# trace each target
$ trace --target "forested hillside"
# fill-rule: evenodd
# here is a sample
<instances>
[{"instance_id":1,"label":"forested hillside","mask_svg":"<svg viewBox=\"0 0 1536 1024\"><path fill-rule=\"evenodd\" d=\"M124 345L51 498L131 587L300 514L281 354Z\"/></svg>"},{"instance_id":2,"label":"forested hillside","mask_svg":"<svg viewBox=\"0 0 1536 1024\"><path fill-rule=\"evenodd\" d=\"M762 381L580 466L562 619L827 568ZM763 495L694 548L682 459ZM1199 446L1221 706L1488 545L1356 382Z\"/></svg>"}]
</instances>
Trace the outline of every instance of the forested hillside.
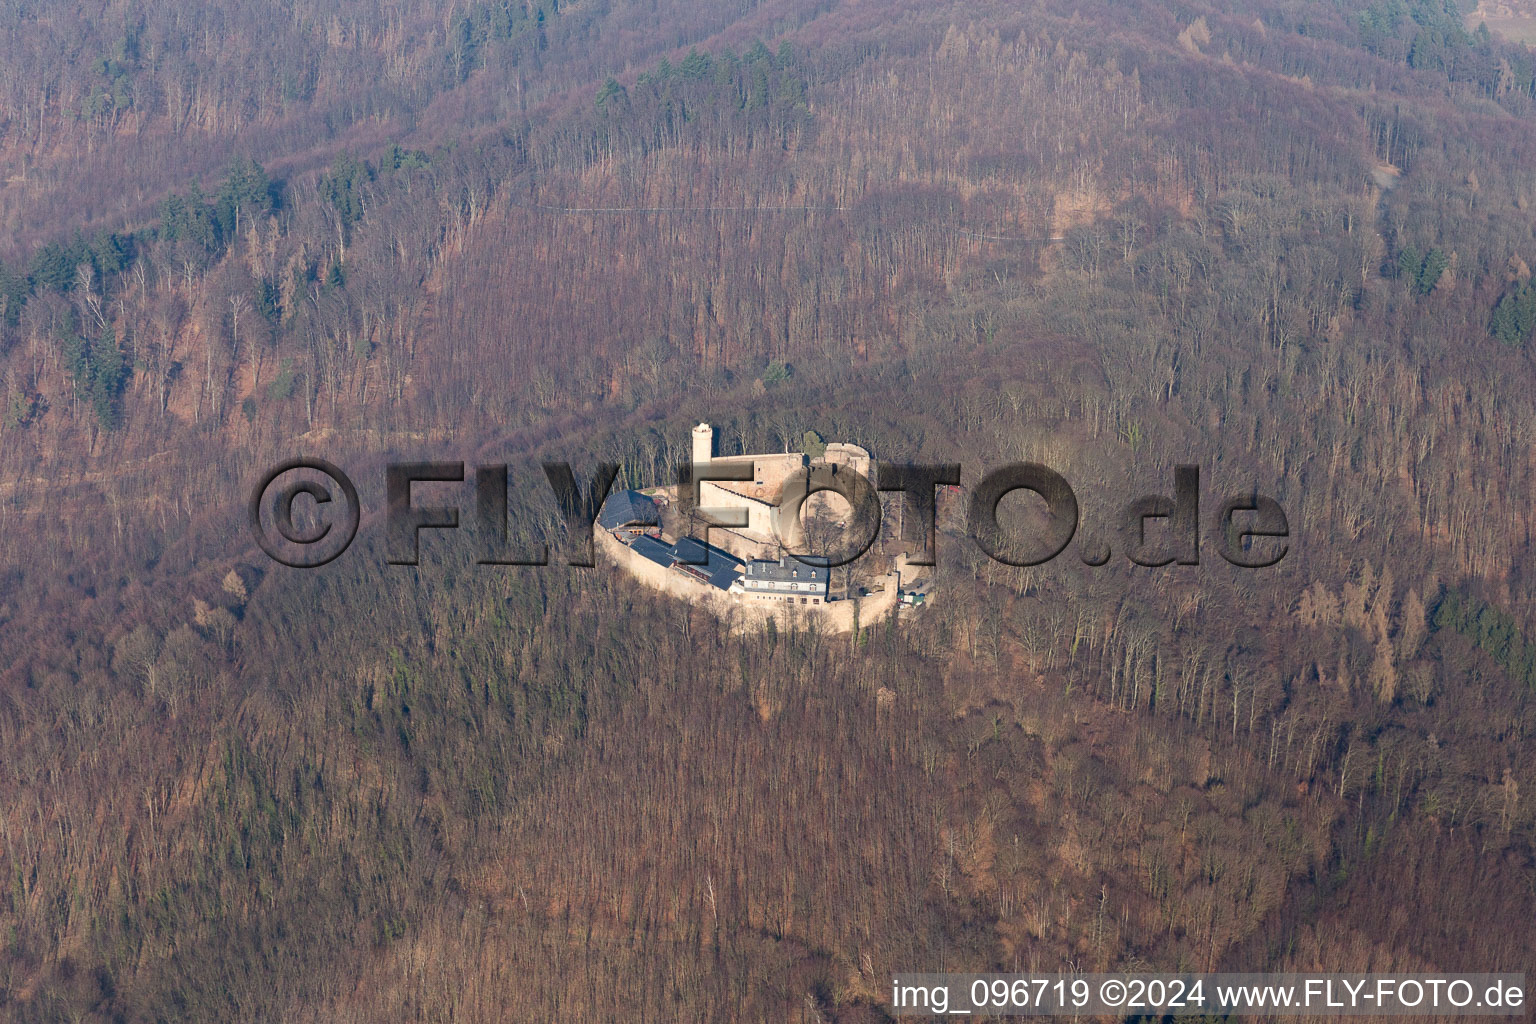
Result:
<instances>
[{"instance_id":1,"label":"forested hillside","mask_svg":"<svg viewBox=\"0 0 1536 1024\"><path fill-rule=\"evenodd\" d=\"M1536 595L1530 584L1536 479L1536 51L1469 21L1453 0L1011 3L976 0L491 0L485 3L0 3L0 923L0 1018L18 1021L879 1021L892 972L933 970L1521 971L1536 964ZM807 431L864 444L879 461L962 462L967 486L1007 461L1040 460L1072 481L1087 534L1113 539L1116 510L1141 493L1172 493L1175 465L1201 466L1203 508L1257 487L1287 510L1291 552L1270 570L1228 566L1207 534L1200 566L1086 566L1072 551L1034 570L999 565L963 536L964 496L941 497L936 599L922 614L863 624L854 636L738 630L605 569L486 567L450 535L426 538L420 567L385 564L383 464L393 458L511 462L516 531L562 543L539 461L619 462L626 485L666 482L700 419L719 426L723 453L790 450ZM368 513L353 549L321 570L284 569L259 552L244 519L249 490L268 466L299 454L347 467Z\"/></svg>"}]
</instances>

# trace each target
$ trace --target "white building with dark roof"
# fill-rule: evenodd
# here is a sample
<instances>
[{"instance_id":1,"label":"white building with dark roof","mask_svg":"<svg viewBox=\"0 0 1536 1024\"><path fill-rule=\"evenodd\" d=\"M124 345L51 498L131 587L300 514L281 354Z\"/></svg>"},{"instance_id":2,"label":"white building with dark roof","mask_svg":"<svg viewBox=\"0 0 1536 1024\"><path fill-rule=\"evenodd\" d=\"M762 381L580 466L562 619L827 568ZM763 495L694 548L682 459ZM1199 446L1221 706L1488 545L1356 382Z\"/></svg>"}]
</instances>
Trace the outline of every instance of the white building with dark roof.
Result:
<instances>
[{"instance_id":1,"label":"white building with dark roof","mask_svg":"<svg viewBox=\"0 0 1536 1024\"><path fill-rule=\"evenodd\" d=\"M814 556L797 557L786 555L777 561L755 560L746 563L742 575L733 582L730 590L748 600L774 601L812 605L822 605L828 600L830 572L826 559Z\"/></svg>"}]
</instances>

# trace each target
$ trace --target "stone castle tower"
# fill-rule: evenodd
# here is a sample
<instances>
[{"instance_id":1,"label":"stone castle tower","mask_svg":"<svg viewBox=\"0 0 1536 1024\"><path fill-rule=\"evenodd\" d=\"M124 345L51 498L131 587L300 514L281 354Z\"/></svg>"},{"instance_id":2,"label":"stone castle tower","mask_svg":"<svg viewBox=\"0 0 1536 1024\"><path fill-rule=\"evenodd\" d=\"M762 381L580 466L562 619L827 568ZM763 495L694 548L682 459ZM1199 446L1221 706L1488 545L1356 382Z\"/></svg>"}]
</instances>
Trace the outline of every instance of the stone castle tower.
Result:
<instances>
[{"instance_id":1,"label":"stone castle tower","mask_svg":"<svg viewBox=\"0 0 1536 1024\"><path fill-rule=\"evenodd\" d=\"M696 465L709 464L713 458L714 444L714 428L708 423L701 422L692 430L692 463Z\"/></svg>"}]
</instances>

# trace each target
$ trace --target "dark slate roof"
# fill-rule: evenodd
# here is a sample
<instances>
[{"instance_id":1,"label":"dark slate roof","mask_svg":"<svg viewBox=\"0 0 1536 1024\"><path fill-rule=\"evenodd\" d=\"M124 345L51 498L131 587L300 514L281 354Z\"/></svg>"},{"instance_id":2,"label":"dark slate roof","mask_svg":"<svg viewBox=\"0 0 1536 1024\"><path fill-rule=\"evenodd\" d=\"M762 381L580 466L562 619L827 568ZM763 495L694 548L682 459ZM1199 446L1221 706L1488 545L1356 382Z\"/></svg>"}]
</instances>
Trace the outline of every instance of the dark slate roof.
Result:
<instances>
[{"instance_id":1,"label":"dark slate roof","mask_svg":"<svg viewBox=\"0 0 1536 1024\"><path fill-rule=\"evenodd\" d=\"M737 576L741 561L722 550L690 537L683 537L677 541L674 548L679 568L706 576L710 584L720 589L728 589Z\"/></svg>"},{"instance_id":2,"label":"dark slate roof","mask_svg":"<svg viewBox=\"0 0 1536 1024\"><path fill-rule=\"evenodd\" d=\"M624 490L609 496L603 506L599 516L599 523L603 529L613 531L633 524L656 525L659 521L653 500L640 492L632 490Z\"/></svg>"},{"instance_id":3,"label":"dark slate roof","mask_svg":"<svg viewBox=\"0 0 1536 1024\"><path fill-rule=\"evenodd\" d=\"M684 536L673 545L679 561L686 563L705 563L710 547L696 538Z\"/></svg>"},{"instance_id":4,"label":"dark slate roof","mask_svg":"<svg viewBox=\"0 0 1536 1024\"><path fill-rule=\"evenodd\" d=\"M727 590L738 576L742 562L724 551L689 537L680 538L675 547L648 534L639 537L630 545L631 549L643 557L663 567L674 567L723 590Z\"/></svg>"},{"instance_id":5,"label":"dark slate roof","mask_svg":"<svg viewBox=\"0 0 1536 1024\"><path fill-rule=\"evenodd\" d=\"M670 567L674 561L674 552L672 546L648 535L641 535L630 546L632 550L644 557L664 567Z\"/></svg>"},{"instance_id":6,"label":"dark slate roof","mask_svg":"<svg viewBox=\"0 0 1536 1024\"><path fill-rule=\"evenodd\" d=\"M779 561L763 561L755 560L748 564L746 574L750 579L777 581L812 580L824 585L829 578L828 559L820 556L786 556Z\"/></svg>"}]
</instances>

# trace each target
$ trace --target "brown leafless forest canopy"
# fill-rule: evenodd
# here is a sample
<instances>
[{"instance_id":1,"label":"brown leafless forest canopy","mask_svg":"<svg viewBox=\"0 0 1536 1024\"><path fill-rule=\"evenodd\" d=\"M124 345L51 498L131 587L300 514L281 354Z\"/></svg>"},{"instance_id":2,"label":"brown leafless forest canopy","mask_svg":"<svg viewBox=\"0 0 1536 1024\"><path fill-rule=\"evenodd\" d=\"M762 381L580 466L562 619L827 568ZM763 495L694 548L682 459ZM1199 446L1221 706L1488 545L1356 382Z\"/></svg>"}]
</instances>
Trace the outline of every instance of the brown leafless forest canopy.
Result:
<instances>
[{"instance_id":1,"label":"brown leafless forest canopy","mask_svg":"<svg viewBox=\"0 0 1536 1024\"><path fill-rule=\"evenodd\" d=\"M39 1021L883 1021L890 974L918 970L1529 971L1536 931L1536 596L1530 587L1536 486L1536 54L1447 0L1016 2L977 0L538 0L0 3L0 1020ZM888 461L963 462L967 486L1006 461L1044 461L1076 487L1086 532L1114 539L1112 509L1200 464L1206 507L1255 486L1287 509L1292 551L1275 569L1171 566L1001 566L963 538L963 498L943 496L933 605L834 639L813 629L742 632L604 569L490 569L450 538L430 538L418 568L385 565L383 463L394 458L511 462L514 533L561 543L540 460L619 463L627 486L667 481L698 420L716 423L727 455L846 438ZM351 471L370 513L352 550L318 571L284 570L261 555L244 524L247 490L269 464L319 454Z\"/></svg>"}]
</instances>

